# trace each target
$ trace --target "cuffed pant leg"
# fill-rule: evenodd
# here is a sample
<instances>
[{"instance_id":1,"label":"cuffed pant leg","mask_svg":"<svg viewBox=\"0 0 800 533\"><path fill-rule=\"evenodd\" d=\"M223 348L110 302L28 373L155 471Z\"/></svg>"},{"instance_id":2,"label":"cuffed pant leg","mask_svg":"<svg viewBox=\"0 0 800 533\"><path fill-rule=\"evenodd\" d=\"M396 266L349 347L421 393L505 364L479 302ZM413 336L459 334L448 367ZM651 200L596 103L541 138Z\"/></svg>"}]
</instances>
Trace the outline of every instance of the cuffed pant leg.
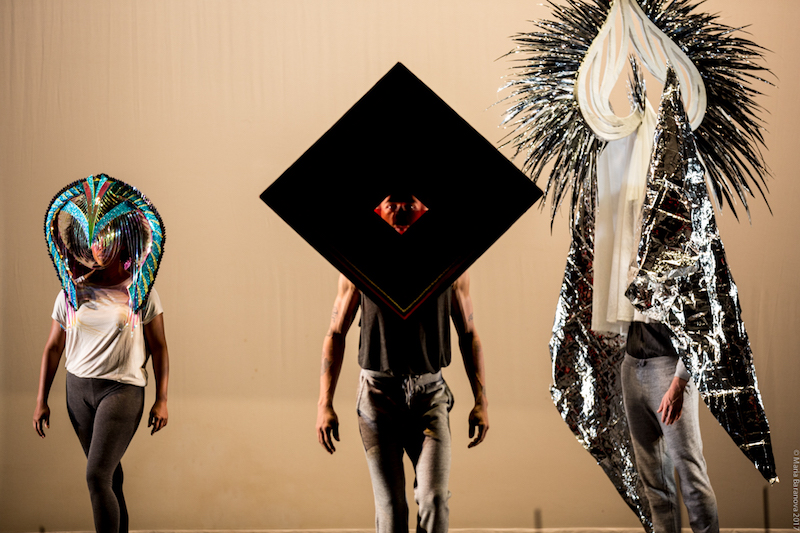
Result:
<instances>
[{"instance_id":1,"label":"cuffed pant leg","mask_svg":"<svg viewBox=\"0 0 800 533\"><path fill-rule=\"evenodd\" d=\"M667 390L672 379L672 374L665 375L658 371L653 359L639 360L626 355L622 365L622 379L623 399L639 476L643 484L650 506L654 531L660 533L681 533L681 520L672 462L667 452L657 408L662 396Z\"/></svg>"},{"instance_id":2,"label":"cuffed pant leg","mask_svg":"<svg viewBox=\"0 0 800 533\"><path fill-rule=\"evenodd\" d=\"M421 392L413 397L411 408L415 420L414 441L407 450L414 466L416 475L414 488L416 502L418 506L417 533L444 533L448 531L449 519L449 504L450 492L448 488L451 460L451 436L449 424L449 412L453 404L453 397L446 383L442 381L425 386Z\"/></svg>"},{"instance_id":3,"label":"cuffed pant leg","mask_svg":"<svg viewBox=\"0 0 800 533\"><path fill-rule=\"evenodd\" d=\"M399 395L382 387L379 379L372 378L362 372L360 382L357 405L359 428L371 477L375 504L377 533L408 533L408 506L405 495L405 481L403 465L403 435L407 417L402 413L405 409L404 398L401 390Z\"/></svg>"},{"instance_id":4,"label":"cuffed pant leg","mask_svg":"<svg viewBox=\"0 0 800 533\"><path fill-rule=\"evenodd\" d=\"M702 451L702 440L700 431L698 414L699 396L696 386L691 382L686 385L681 418L670 426L663 425L663 429L667 450L679 474L683 499L687 509L691 529L695 533L719 533L719 525L716 498L708 477L706 464Z\"/></svg>"}]
</instances>

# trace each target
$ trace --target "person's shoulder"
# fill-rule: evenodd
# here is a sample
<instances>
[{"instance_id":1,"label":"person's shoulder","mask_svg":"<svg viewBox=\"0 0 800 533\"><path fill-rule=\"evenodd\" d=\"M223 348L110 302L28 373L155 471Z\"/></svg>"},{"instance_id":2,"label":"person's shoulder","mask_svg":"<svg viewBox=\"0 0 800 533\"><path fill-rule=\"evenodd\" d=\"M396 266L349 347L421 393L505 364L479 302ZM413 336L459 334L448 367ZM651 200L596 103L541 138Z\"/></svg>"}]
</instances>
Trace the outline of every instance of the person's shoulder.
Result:
<instances>
[{"instance_id":1,"label":"person's shoulder","mask_svg":"<svg viewBox=\"0 0 800 533\"><path fill-rule=\"evenodd\" d=\"M161 302L160 297L155 287L152 287L149 292L147 298L143 307L144 311L144 323L148 322L158 315L163 313L163 306Z\"/></svg>"},{"instance_id":2,"label":"person's shoulder","mask_svg":"<svg viewBox=\"0 0 800 533\"><path fill-rule=\"evenodd\" d=\"M358 290L355 284L351 281L344 275L340 274L338 282L338 287L341 292L349 292Z\"/></svg>"},{"instance_id":3,"label":"person's shoulder","mask_svg":"<svg viewBox=\"0 0 800 533\"><path fill-rule=\"evenodd\" d=\"M67 305L67 299L65 291L62 288L58 293L55 299L53 306L53 310L51 316L54 320L55 319L63 324L66 318Z\"/></svg>"},{"instance_id":4,"label":"person's shoulder","mask_svg":"<svg viewBox=\"0 0 800 533\"><path fill-rule=\"evenodd\" d=\"M161 305L161 301L160 296L156 288L152 287L148 295L147 300L153 304L154 305L160 306Z\"/></svg>"},{"instance_id":5,"label":"person's shoulder","mask_svg":"<svg viewBox=\"0 0 800 533\"><path fill-rule=\"evenodd\" d=\"M453 289L457 290L464 289L468 289L470 281L469 270L465 270L452 284Z\"/></svg>"},{"instance_id":6,"label":"person's shoulder","mask_svg":"<svg viewBox=\"0 0 800 533\"><path fill-rule=\"evenodd\" d=\"M57 307L65 306L67 302L67 298L66 293L63 288L61 289L60 289L55 298L54 302L54 306Z\"/></svg>"}]
</instances>

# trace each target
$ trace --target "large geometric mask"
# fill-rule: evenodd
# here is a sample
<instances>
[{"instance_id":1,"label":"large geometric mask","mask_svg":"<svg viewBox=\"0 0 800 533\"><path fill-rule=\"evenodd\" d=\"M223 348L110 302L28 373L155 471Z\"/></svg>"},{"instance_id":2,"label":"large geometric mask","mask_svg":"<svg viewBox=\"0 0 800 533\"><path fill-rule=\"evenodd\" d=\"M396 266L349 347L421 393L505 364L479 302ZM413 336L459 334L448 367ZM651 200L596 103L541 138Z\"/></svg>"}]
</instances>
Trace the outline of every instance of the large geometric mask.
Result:
<instances>
[{"instance_id":1,"label":"large geometric mask","mask_svg":"<svg viewBox=\"0 0 800 533\"><path fill-rule=\"evenodd\" d=\"M131 309L136 312L143 306L152 288L163 255L165 236L163 221L151 202L136 188L103 173L70 183L54 197L46 212L44 227L48 250L69 303L73 309L77 309L76 283L93 270L103 268L109 259L119 256L131 276L131 283L128 288Z\"/></svg>"},{"instance_id":2,"label":"large geometric mask","mask_svg":"<svg viewBox=\"0 0 800 533\"><path fill-rule=\"evenodd\" d=\"M398 63L261 195L262 200L362 291L406 319L428 297L440 294L486 250L542 195L541 191L504 156L404 66ZM389 214L381 219L381 204L386 214L390 209L407 210L396 215L404 220L393 225Z\"/></svg>"}]
</instances>

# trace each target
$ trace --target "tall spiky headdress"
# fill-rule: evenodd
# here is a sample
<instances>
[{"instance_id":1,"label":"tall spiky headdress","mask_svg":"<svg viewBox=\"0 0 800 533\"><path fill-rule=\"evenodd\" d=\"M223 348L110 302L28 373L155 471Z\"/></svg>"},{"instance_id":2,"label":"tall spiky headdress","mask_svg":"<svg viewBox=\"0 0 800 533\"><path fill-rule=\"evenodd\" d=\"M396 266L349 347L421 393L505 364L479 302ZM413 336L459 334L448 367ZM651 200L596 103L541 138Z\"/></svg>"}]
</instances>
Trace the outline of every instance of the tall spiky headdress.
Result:
<instances>
[{"instance_id":1,"label":"tall spiky headdress","mask_svg":"<svg viewBox=\"0 0 800 533\"><path fill-rule=\"evenodd\" d=\"M520 63L512 67L514 75L503 88L512 91L504 100L510 102L503 124L512 130L503 143L515 148L515 157L524 156L523 169L536 182L548 164L553 162L553 170L546 184L545 193L550 197L552 217L566 198L570 197L570 209L574 211L587 183L585 178L595 173L597 156L607 141L591 131L579 104L577 90L579 73L596 39L601 33L617 0L566 0L566 6L549 1L555 20L534 21L535 30L514 36L515 47L508 55ZM719 16L694 12L702 0L629 0L632 7L641 9L648 21L686 56L702 78L708 103L702 122L696 132L698 150L703 158L715 198L720 205L728 204L735 216L737 199L749 214L748 198L755 196L754 189L766 200L765 194L768 169L761 152L764 142L761 108L753 99L761 93L753 87L752 82L764 83L769 70L761 65L764 49L742 36L738 29L719 23Z\"/></svg>"},{"instance_id":2,"label":"tall spiky headdress","mask_svg":"<svg viewBox=\"0 0 800 533\"><path fill-rule=\"evenodd\" d=\"M153 286L164 250L165 233L163 221L153 205L138 189L103 173L73 182L66 186L53 198L46 212L44 227L48 250L69 303L73 309L77 309L76 283L83 275L100 266L98 258L120 255L133 279L128 289L132 311L137 312L144 304Z\"/></svg>"}]
</instances>

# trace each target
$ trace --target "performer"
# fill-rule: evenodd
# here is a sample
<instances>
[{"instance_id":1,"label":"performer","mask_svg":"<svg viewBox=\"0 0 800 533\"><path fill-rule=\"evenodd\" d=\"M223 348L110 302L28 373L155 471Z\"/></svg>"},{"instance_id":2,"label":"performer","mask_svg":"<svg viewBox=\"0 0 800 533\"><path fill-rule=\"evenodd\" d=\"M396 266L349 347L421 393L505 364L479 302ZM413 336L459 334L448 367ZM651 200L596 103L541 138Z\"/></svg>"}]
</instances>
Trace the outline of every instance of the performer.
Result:
<instances>
[{"instance_id":1,"label":"performer","mask_svg":"<svg viewBox=\"0 0 800 533\"><path fill-rule=\"evenodd\" d=\"M660 323L632 322L628 332L625 358L622 365L622 383L623 399L631 435L636 464L650 507L654 531L660 533L681 533L681 517L673 470L678 471L683 499L687 509L691 528L694 533L719 533L719 527L716 499L708 477L702 446L698 415L698 392L685 367L670 342L670 330Z\"/></svg>"},{"instance_id":2,"label":"performer","mask_svg":"<svg viewBox=\"0 0 800 533\"><path fill-rule=\"evenodd\" d=\"M475 403L469 417L469 447L477 446L484 440L489 427L483 353L474 323L468 272L464 274L437 299L425 302L406 321L383 308L357 289L344 275L340 276L329 330L323 342L319 400L316 428L320 444L331 454L335 452L334 440L338 441L338 418L333 407L333 399L344 356L345 338L358 310L361 306L359 361L361 372L357 406L359 427L372 481L376 511L377 533L408 531L408 507L405 496L403 453L407 453L415 468L415 499L418 505L417 532L438 533L448 531L448 486L451 452L449 412L453 405L453 396L442 376L441 369L450 363L450 317L455 326L465 367L472 389ZM388 196L381 205L380 215L400 233L407 229L408 219L395 213L420 212L413 205L417 199Z\"/></svg>"},{"instance_id":3,"label":"performer","mask_svg":"<svg viewBox=\"0 0 800 533\"><path fill-rule=\"evenodd\" d=\"M87 457L86 475L97 533L127 532L129 528L128 514L122 489L123 473L120 461L138 427L144 408L144 388L147 381L146 362L150 353L156 382L156 398L147 418L152 435L168 424L167 401L169 362L160 298L152 285L163 245L163 228L154 208L144 215L126 196L136 195L141 206L151 207L136 189L102 174L70 185L51 204L45 226L51 254L64 286L55 300L50 333L43 352L36 408L33 415L33 428L43 439L50 420L49 394L63 351L66 355L67 406L70 420ZM149 274L142 271L143 264L149 268ZM134 303L141 297L140 306Z\"/></svg>"},{"instance_id":4,"label":"performer","mask_svg":"<svg viewBox=\"0 0 800 533\"><path fill-rule=\"evenodd\" d=\"M643 245L639 238L621 232L643 204L634 201L641 191L651 204L663 205L663 212L652 216L641 234L667 240L646 248L652 262L640 272L635 306L669 327L686 351L680 355L691 365L692 380L709 409L746 456L770 483L777 481L770 432L756 378L752 351L742 318L738 294L715 220L715 207L749 211L749 205L769 173L764 156L764 120L756 96L772 74L763 64L763 49L723 22L721 15L697 12L698 2L584 1L551 4L552 18L533 22L533 30L517 34L508 56L514 58L516 74L504 82L509 105L503 125L511 129L505 140L535 183L547 176L545 189L551 197L551 223L562 205L570 203L571 243L550 344L553 372L552 398L562 416L583 447L591 453L648 532L652 525L634 461L617 369L624 355L621 323L635 317L608 316L614 302L631 298L627 268L632 255L622 250ZM609 92L629 61L632 112L624 117L615 115ZM665 85L656 117L648 110L646 85L640 66ZM657 424L657 408L674 375L675 364L659 391L650 416ZM737 74L719 77L712 73L722 61ZM602 271L622 273L611 286ZM650 152L644 142L661 144ZM649 360L638 370L653 370Z\"/></svg>"}]
</instances>

